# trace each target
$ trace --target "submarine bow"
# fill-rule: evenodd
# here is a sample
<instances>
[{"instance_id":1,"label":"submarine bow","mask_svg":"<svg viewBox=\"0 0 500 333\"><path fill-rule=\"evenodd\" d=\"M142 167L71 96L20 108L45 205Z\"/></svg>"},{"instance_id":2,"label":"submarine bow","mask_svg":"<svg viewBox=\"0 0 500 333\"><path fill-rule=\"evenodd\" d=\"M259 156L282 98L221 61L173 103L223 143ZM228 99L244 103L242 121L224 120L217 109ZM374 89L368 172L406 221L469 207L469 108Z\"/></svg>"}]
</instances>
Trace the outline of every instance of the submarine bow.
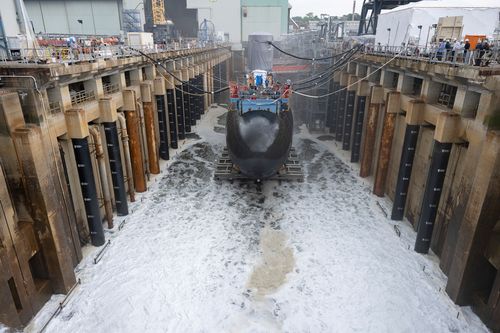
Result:
<instances>
[{"instance_id":1,"label":"submarine bow","mask_svg":"<svg viewBox=\"0 0 500 333\"><path fill-rule=\"evenodd\" d=\"M228 112L226 129L227 133L226 137L229 154L234 164L238 166L240 172L253 179L265 179L277 173L287 160L291 146L293 131L293 116L291 111L279 112L275 113L263 110L255 110L241 114L236 111L232 111Z\"/></svg>"}]
</instances>

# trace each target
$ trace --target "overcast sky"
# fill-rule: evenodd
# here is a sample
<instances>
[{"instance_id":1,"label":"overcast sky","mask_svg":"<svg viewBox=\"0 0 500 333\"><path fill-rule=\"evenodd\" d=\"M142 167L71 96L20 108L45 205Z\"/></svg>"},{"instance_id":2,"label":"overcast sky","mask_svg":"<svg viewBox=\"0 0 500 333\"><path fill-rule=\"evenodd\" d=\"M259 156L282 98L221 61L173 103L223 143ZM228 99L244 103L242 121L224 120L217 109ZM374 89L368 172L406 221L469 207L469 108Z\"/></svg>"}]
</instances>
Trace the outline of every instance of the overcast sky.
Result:
<instances>
[{"instance_id":1,"label":"overcast sky","mask_svg":"<svg viewBox=\"0 0 500 333\"><path fill-rule=\"evenodd\" d=\"M303 16L310 11L319 16L319 14L328 14L334 16L339 16L350 13L352 12L353 0L289 0L289 3L292 5L291 16ZM362 5L362 0L356 0L356 12L360 13L360 8Z\"/></svg>"}]
</instances>

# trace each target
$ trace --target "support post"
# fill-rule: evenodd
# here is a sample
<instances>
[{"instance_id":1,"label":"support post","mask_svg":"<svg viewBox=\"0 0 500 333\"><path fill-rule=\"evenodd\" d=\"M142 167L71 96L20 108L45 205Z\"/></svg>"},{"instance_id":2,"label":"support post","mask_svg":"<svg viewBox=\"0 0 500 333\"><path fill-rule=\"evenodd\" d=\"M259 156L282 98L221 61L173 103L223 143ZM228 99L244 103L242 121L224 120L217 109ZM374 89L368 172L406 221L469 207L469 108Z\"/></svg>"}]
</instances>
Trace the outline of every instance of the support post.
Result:
<instances>
[{"instance_id":1,"label":"support post","mask_svg":"<svg viewBox=\"0 0 500 333\"><path fill-rule=\"evenodd\" d=\"M151 83L142 83L141 86L141 93L144 115L144 123L146 135L147 155L149 163L149 169L150 173L155 174L159 174L160 172L159 159L158 155L159 151L158 145L156 139L156 130L154 114L154 110L152 88Z\"/></svg>"},{"instance_id":2,"label":"support post","mask_svg":"<svg viewBox=\"0 0 500 333\"><path fill-rule=\"evenodd\" d=\"M330 116L330 120L328 124L329 129L329 133L333 134L334 133L336 132L336 121L338 111L338 107L339 93L334 93L334 94L329 97L331 97L329 105L329 110L331 114ZM332 93L338 90L339 90L340 85L338 81L333 81L332 89L331 91Z\"/></svg>"},{"instance_id":3,"label":"support post","mask_svg":"<svg viewBox=\"0 0 500 333\"><path fill-rule=\"evenodd\" d=\"M360 82L359 81L357 93L356 111L354 119L354 125L352 145L351 156L351 163L355 163L359 162L362 136L366 105L367 96L369 96L370 91L369 82L366 80L364 80Z\"/></svg>"},{"instance_id":4,"label":"support post","mask_svg":"<svg viewBox=\"0 0 500 333\"><path fill-rule=\"evenodd\" d=\"M435 219L437 212L447 167L452 146L452 143L443 143L435 140L432 157L422 201L420 218L418 222L416 242L415 243L415 252L426 254L430 247L431 240Z\"/></svg>"},{"instance_id":5,"label":"support post","mask_svg":"<svg viewBox=\"0 0 500 333\"><path fill-rule=\"evenodd\" d=\"M335 136L335 140L342 143L343 137L343 130L345 113L347 93L346 87L348 83L348 73L341 73L340 78L339 96L337 106L337 111Z\"/></svg>"},{"instance_id":6,"label":"support post","mask_svg":"<svg viewBox=\"0 0 500 333\"><path fill-rule=\"evenodd\" d=\"M350 150L351 140L352 127L353 119L354 107L356 95L357 84L354 83L358 80L357 76L350 75L348 81L348 87L347 92L345 113L344 117L342 149L347 151Z\"/></svg>"},{"instance_id":7,"label":"support post","mask_svg":"<svg viewBox=\"0 0 500 333\"><path fill-rule=\"evenodd\" d=\"M406 127L397 181L396 185L395 194L391 216L391 220L403 220L407 194L410 182L413 164L419 133L420 125L423 121L423 109L425 105L422 101L413 100L408 103L406 118Z\"/></svg>"},{"instance_id":8,"label":"support post","mask_svg":"<svg viewBox=\"0 0 500 333\"><path fill-rule=\"evenodd\" d=\"M375 144L375 139L378 119L378 115L380 107L383 102L383 94L384 92L382 86L376 85L377 86L372 86L370 99L370 103L368 108L368 112L366 129L362 147L361 163L360 170L360 177L368 177L371 172L373 157L373 152Z\"/></svg>"},{"instance_id":9,"label":"support post","mask_svg":"<svg viewBox=\"0 0 500 333\"><path fill-rule=\"evenodd\" d=\"M123 108L125 112L126 124L129 140L130 152L132 163L133 178L136 192L144 192L147 190L143 157L142 155L140 127L137 107L136 103L131 102L126 107L125 102ZM132 101L135 101L135 90L125 90L123 94L129 94L128 98Z\"/></svg>"},{"instance_id":10,"label":"support post","mask_svg":"<svg viewBox=\"0 0 500 333\"><path fill-rule=\"evenodd\" d=\"M156 103L158 115L158 121L160 142L159 149L160 158L164 160L169 160L169 137L167 116L167 112L165 100L166 89L165 88L165 80L161 77L157 77L154 82L154 92Z\"/></svg>"},{"instance_id":11,"label":"support post","mask_svg":"<svg viewBox=\"0 0 500 333\"><path fill-rule=\"evenodd\" d=\"M178 139L180 140L184 140L185 138L185 125L184 106L183 87L181 83L177 82L175 82L176 87L175 92L175 101L177 117ZM177 72L178 76L180 72Z\"/></svg>"},{"instance_id":12,"label":"support post","mask_svg":"<svg viewBox=\"0 0 500 333\"><path fill-rule=\"evenodd\" d=\"M128 206L126 194L124 176L120 154L120 147L118 139L118 134L116 122L103 122L109 160L115 200L117 214L120 216L128 215Z\"/></svg>"},{"instance_id":13,"label":"support post","mask_svg":"<svg viewBox=\"0 0 500 333\"><path fill-rule=\"evenodd\" d=\"M104 130L105 142L107 149L109 161L109 164L117 214L121 216L128 214L128 207L126 195L124 174L122 167L117 127L117 108L113 99L109 97L106 97L99 100L100 117Z\"/></svg>"},{"instance_id":14,"label":"support post","mask_svg":"<svg viewBox=\"0 0 500 333\"><path fill-rule=\"evenodd\" d=\"M97 246L103 245L105 241L104 232L101 220L98 198L92 166L88 141L88 136L83 138L72 138L72 142L76 160L80 183L90 234L92 245Z\"/></svg>"},{"instance_id":15,"label":"support post","mask_svg":"<svg viewBox=\"0 0 500 333\"><path fill-rule=\"evenodd\" d=\"M378 157L377 167L374 182L373 193L379 197L383 197L385 193L385 186L391 151L394 132L395 122L397 115L400 111L400 93L396 91L392 91L387 94L387 98L382 134Z\"/></svg>"},{"instance_id":16,"label":"support post","mask_svg":"<svg viewBox=\"0 0 500 333\"><path fill-rule=\"evenodd\" d=\"M187 67L182 70L182 79L185 83L184 82L181 86L183 98L184 120L184 127L185 133L190 133L191 131L191 110L190 106L191 106L190 100L191 96L190 97L189 75L189 70Z\"/></svg>"}]
</instances>

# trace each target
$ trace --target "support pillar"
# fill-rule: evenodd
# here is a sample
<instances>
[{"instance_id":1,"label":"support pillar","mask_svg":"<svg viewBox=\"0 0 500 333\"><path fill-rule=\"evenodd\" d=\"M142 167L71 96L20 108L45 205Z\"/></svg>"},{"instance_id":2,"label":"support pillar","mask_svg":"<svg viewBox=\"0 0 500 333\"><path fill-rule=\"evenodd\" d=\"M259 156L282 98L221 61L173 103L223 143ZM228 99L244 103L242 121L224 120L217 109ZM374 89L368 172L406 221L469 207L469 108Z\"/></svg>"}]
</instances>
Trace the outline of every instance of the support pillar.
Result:
<instances>
[{"instance_id":1,"label":"support pillar","mask_svg":"<svg viewBox=\"0 0 500 333\"><path fill-rule=\"evenodd\" d=\"M198 108L199 112L198 119L201 119L201 114L202 116L205 112L205 96L202 91L204 90L204 83L203 85L204 79L204 75L205 74L201 73L198 78L198 86L200 89L199 93L203 95L198 96Z\"/></svg>"},{"instance_id":2,"label":"support pillar","mask_svg":"<svg viewBox=\"0 0 500 333\"><path fill-rule=\"evenodd\" d=\"M423 120L423 109L425 105L422 101L413 100L408 103L408 106L406 116L406 127L397 181L396 185L395 194L391 216L391 220L403 220L407 194L409 186L416 149L420 126Z\"/></svg>"},{"instance_id":3,"label":"support pillar","mask_svg":"<svg viewBox=\"0 0 500 333\"><path fill-rule=\"evenodd\" d=\"M354 83L358 80L357 76L351 75L349 77L348 84L349 88L347 89L345 113L344 117L343 134L342 149L347 151L350 150L351 142L352 125L353 121L354 106L355 102L357 85Z\"/></svg>"},{"instance_id":4,"label":"support pillar","mask_svg":"<svg viewBox=\"0 0 500 333\"><path fill-rule=\"evenodd\" d=\"M68 135L71 137L80 183L91 240L92 245L97 246L103 245L105 241L104 232L102 224L102 219L100 215L99 202L97 196L97 192L90 154L88 141L89 133L88 125L86 121L85 112L82 110L70 110L65 115L68 131Z\"/></svg>"},{"instance_id":5,"label":"support pillar","mask_svg":"<svg viewBox=\"0 0 500 333\"><path fill-rule=\"evenodd\" d=\"M341 79L339 89L340 90L338 94L336 121L335 138L336 141L341 142L343 138L343 130L345 110L346 100L347 94L347 90L345 89L347 85L347 76L345 73L341 73Z\"/></svg>"},{"instance_id":6,"label":"support pillar","mask_svg":"<svg viewBox=\"0 0 500 333\"><path fill-rule=\"evenodd\" d=\"M195 71L194 67L190 67L189 70L189 82L188 91L191 95L189 97L190 122L191 127L196 125L196 100L197 96L195 96L196 92L194 88L194 71Z\"/></svg>"},{"instance_id":7,"label":"support pillar","mask_svg":"<svg viewBox=\"0 0 500 333\"><path fill-rule=\"evenodd\" d=\"M150 173L155 174L160 174L159 157L159 148L157 143L154 110L152 88L151 82L141 84L141 93L144 115L144 121L146 136L146 140L149 165L149 169ZM164 116L164 112L162 115Z\"/></svg>"},{"instance_id":8,"label":"support pillar","mask_svg":"<svg viewBox=\"0 0 500 333\"><path fill-rule=\"evenodd\" d=\"M369 83L366 79L358 83L357 98L356 107L356 111L354 119L354 125L352 145L351 156L351 163L355 163L359 162L362 136L364 120L366 105L367 96L369 96L370 90Z\"/></svg>"},{"instance_id":9,"label":"support pillar","mask_svg":"<svg viewBox=\"0 0 500 333\"><path fill-rule=\"evenodd\" d=\"M120 216L128 215L128 206L126 194L124 174L121 161L119 140L116 122L104 122L103 124L105 133L107 149L108 153L112 180L117 214Z\"/></svg>"},{"instance_id":10,"label":"support pillar","mask_svg":"<svg viewBox=\"0 0 500 333\"><path fill-rule=\"evenodd\" d=\"M92 166L88 141L88 136L84 138L72 138L72 142L76 160L82 194L84 201L85 208L90 234L92 245L97 246L103 245L105 241L104 232L101 220L99 205Z\"/></svg>"},{"instance_id":11,"label":"support pillar","mask_svg":"<svg viewBox=\"0 0 500 333\"><path fill-rule=\"evenodd\" d=\"M431 162L424 192L420 217L418 222L416 242L415 243L415 252L426 254L430 247L431 240L435 219L437 212L447 167L452 146L452 143L443 143L435 140Z\"/></svg>"},{"instance_id":12,"label":"support pillar","mask_svg":"<svg viewBox=\"0 0 500 333\"><path fill-rule=\"evenodd\" d=\"M387 99L381 140L378 157L377 167L374 182L373 193L379 197L383 197L385 193L385 186L391 151L394 132L395 123L397 115L400 111L400 93L395 91L387 93Z\"/></svg>"},{"instance_id":13,"label":"support pillar","mask_svg":"<svg viewBox=\"0 0 500 333\"><path fill-rule=\"evenodd\" d=\"M132 162L133 179L136 192L144 192L147 190L144 164L141 147L140 121L136 104L131 102L136 100L134 90L125 90L124 93L128 95L129 104L124 102L124 108L125 113L126 123L129 140L130 153Z\"/></svg>"},{"instance_id":14,"label":"support pillar","mask_svg":"<svg viewBox=\"0 0 500 333\"><path fill-rule=\"evenodd\" d=\"M406 127L398 176L395 192L395 197L394 199L391 217L392 220L402 220L404 216L404 212L406 201L407 193L409 186L412 169L420 126L418 125L407 125Z\"/></svg>"},{"instance_id":15,"label":"support pillar","mask_svg":"<svg viewBox=\"0 0 500 333\"><path fill-rule=\"evenodd\" d=\"M337 116L338 108L339 93L334 93L334 94L329 97L331 97L329 105L329 110L331 114L330 117L330 121L328 122L329 132L329 133L333 134L336 130L336 120ZM333 81L332 89L331 92L335 92L335 91L339 90L340 85L338 81Z\"/></svg>"},{"instance_id":16,"label":"support pillar","mask_svg":"<svg viewBox=\"0 0 500 333\"><path fill-rule=\"evenodd\" d=\"M175 101L177 117L178 139L180 140L184 140L185 138L185 126L184 105L183 88L182 84L177 81L178 82L175 82L176 87L175 92ZM176 76L181 77L183 77L177 71Z\"/></svg>"},{"instance_id":17,"label":"support pillar","mask_svg":"<svg viewBox=\"0 0 500 333\"><path fill-rule=\"evenodd\" d=\"M184 127L185 133L190 133L191 131L191 110L190 105L191 105L190 101L191 95L190 97L189 75L189 69L185 67L182 71L182 79L184 82L181 87L182 87L183 102L184 116Z\"/></svg>"},{"instance_id":18,"label":"support pillar","mask_svg":"<svg viewBox=\"0 0 500 333\"><path fill-rule=\"evenodd\" d=\"M208 78L208 72L206 69L208 66L205 62L205 71L203 75L203 86L204 91L209 91ZM209 95L211 94L205 93L205 94L203 98L204 107L203 108L203 113L208 110L209 105Z\"/></svg>"},{"instance_id":19,"label":"support pillar","mask_svg":"<svg viewBox=\"0 0 500 333\"><path fill-rule=\"evenodd\" d=\"M117 109L113 99L109 97L106 97L99 100L100 117L104 130L111 174L111 178L113 186L113 191L115 199L116 211L119 216L128 215L128 205L127 201L124 176L120 152L120 147L117 126Z\"/></svg>"},{"instance_id":20,"label":"support pillar","mask_svg":"<svg viewBox=\"0 0 500 333\"><path fill-rule=\"evenodd\" d=\"M154 91L157 109L158 115L159 136L160 140L159 149L160 158L164 160L169 160L169 135L167 115L167 106L165 102L165 96L166 92L165 85L165 80L161 77L157 77L154 82Z\"/></svg>"},{"instance_id":21,"label":"support pillar","mask_svg":"<svg viewBox=\"0 0 500 333\"><path fill-rule=\"evenodd\" d=\"M384 92L382 86L378 85L376 86L372 86L370 99L370 103L368 109L367 123L366 127L365 134L362 146L362 150L360 170L360 177L368 177L371 172L373 157L373 152L375 144L375 139L378 119L378 115L380 107L383 102L383 94Z\"/></svg>"}]
</instances>

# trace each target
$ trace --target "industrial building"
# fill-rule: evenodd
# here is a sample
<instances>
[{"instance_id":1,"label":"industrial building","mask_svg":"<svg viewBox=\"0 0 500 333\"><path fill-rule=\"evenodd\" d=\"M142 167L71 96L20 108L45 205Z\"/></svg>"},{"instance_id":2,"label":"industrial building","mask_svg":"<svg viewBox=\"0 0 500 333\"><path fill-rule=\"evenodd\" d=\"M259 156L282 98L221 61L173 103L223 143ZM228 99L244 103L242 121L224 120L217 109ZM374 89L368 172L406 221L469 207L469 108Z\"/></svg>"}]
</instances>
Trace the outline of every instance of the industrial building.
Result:
<instances>
[{"instance_id":1,"label":"industrial building","mask_svg":"<svg viewBox=\"0 0 500 333\"><path fill-rule=\"evenodd\" d=\"M122 23L123 4L122 0L90 0L86 1L70 0L28 0L24 2L33 26L35 33L46 34L73 35L114 35L119 36L123 30Z\"/></svg>"},{"instance_id":2,"label":"industrial building","mask_svg":"<svg viewBox=\"0 0 500 333\"><path fill-rule=\"evenodd\" d=\"M280 40L281 36L288 33L289 9L289 5L287 0L243 0L239 1L223 0L218 1L202 0L187 0L187 4L188 8L197 9L198 15L198 23L200 24L205 20L210 21L210 28L213 29L213 33L227 34L229 41L233 44L233 49L237 50L241 49L241 45L248 41L248 35L252 33L264 31L273 34L275 40Z\"/></svg>"},{"instance_id":3,"label":"industrial building","mask_svg":"<svg viewBox=\"0 0 500 333\"><path fill-rule=\"evenodd\" d=\"M287 0L144 0L6 0L0 9L1 46L0 77L0 332L21 329L32 332L140 332L342 331L500 332L500 65L498 5L486 0L464 7L446 7L459 0L390 2L391 11L377 13L376 0L364 1L375 10L378 23L364 16L360 24L377 34L347 37L348 22L333 22L338 27L287 34L290 5ZM289 148L272 170L276 178L251 179L228 158L228 119L233 119L245 140L266 143L276 130L269 119L283 118L286 113ZM255 31L268 31L259 47L270 56L261 95L256 102L257 80L245 69L252 60L245 59L244 50ZM448 36L489 36L487 45L469 50L472 62L457 56L439 56L435 41ZM248 113L256 103L268 118L253 120L252 126L270 129L261 135L248 134L249 122L233 106L245 104ZM114 45L85 46L86 37L124 38ZM291 159L304 173L292 181L283 176ZM220 165L239 176L220 181ZM264 153L268 147L246 145L246 151ZM83 42L53 46L77 35ZM124 21L130 29L145 30L125 37ZM435 48L427 52L414 51L428 42ZM455 16L450 26L446 13ZM248 163L259 168L253 156ZM339 39L339 25L346 29Z\"/></svg>"}]
</instances>

